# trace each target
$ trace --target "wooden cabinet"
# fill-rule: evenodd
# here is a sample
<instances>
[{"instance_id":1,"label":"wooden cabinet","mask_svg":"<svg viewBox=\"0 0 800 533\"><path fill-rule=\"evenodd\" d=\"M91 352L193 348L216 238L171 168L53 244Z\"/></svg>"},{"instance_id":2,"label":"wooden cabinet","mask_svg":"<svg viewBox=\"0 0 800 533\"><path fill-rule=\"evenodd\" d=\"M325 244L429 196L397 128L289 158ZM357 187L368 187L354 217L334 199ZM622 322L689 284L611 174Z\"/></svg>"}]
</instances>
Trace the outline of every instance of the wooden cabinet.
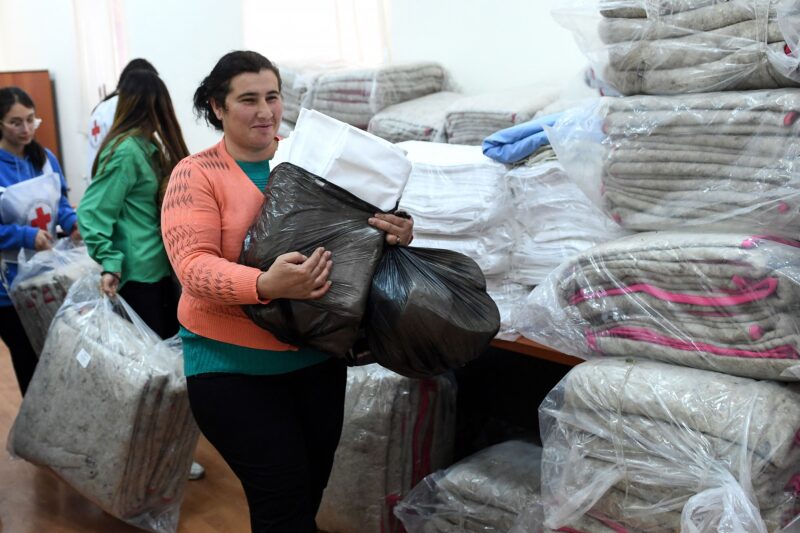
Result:
<instances>
[{"instance_id":1,"label":"wooden cabinet","mask_svg":"<svg viewBox=\"0 0 800 533\"><path fill-rule=\"evenodd\" d=\"M0 87L15 86L19 87L28 93L34 101L37 116L44 120L36 133L36 140L55 154L59 161L63 165L60 148L60 142L53 85L48 71L44 70L29 71L0 72Z\"/></svg>"}]
</instances>

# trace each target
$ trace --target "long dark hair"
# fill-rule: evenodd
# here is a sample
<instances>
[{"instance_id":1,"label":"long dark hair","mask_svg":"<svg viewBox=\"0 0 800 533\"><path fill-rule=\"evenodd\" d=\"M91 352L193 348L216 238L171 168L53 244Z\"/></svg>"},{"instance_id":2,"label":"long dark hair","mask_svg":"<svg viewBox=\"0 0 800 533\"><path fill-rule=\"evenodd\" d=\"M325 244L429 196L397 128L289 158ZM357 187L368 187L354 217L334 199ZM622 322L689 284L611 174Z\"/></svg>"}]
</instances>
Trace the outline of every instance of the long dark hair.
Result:
<instances>
[{"instance_id":1,"label":"long dark hair","mask_svg":"<svg viewBox=\"0 0 800 533\"><path fill-rule=\"evenodd\" d=\"M214 67L211 72L201 83L194 95L194 111L196 116L203 119L219 131L223 131L222 122L216 116L211 105L212 100L220 107L225 108L225 99L230 89L230 80L241 73L258 73L263 70L271 70L277 78L279 92L282 84L278 68L266 57L254 51L232 51L223 56Z\"/></svg>"},{"instance_id":2,"label":"long dark hair","mask_svg":"<svg viewBox=\"0 0 800 533\"><path fill-rule=\"evenodd\" d=\"M111 128L101 145L92 167L92 175L97 174L101 155L106 146L111 146L109 155L104 161L110 160L110 155L122 141L131 136L138 136L152 141L158 146L159 164L155 170L160 176L158 201L160 205L170 174L177 163L189 154L178 123L167 87L158 75L146 70L135 70L125 77L119 88L119 100Z\"/></svg>"},{"instance_id":3,"label":"long dark hair","mask_svg":"<svg viewBox=\"0 0 800 533\"><path fill-rule=\"evenodd\" d=\"M35 106L33 101L29 95L20 87L12 87L0 88L0 121L3 121L13 105L18 103L27 108L35 110ZM42 171L47 157L44 148L34 139L24 147L23 152L24 156L29 159L36 170ZM0 139L2 139L2 129L0 129Z\"/></svg>"},{"instance_id":4,"label":"long dark hair","mask_svg":"<svg viewBox=\"0 0 800 533\"><path fill-rule=\"evenodd\" d=\"M155 67L148 61L142 58L136 58L132 60L125 66L120 74L117 86L114 91L108 94L100 103L104 102L114 97L118 96L120 87L127 76L132 72L138 70L145 70L153 73L157 75L159 74Z\"/></svg>"}]
</instances>

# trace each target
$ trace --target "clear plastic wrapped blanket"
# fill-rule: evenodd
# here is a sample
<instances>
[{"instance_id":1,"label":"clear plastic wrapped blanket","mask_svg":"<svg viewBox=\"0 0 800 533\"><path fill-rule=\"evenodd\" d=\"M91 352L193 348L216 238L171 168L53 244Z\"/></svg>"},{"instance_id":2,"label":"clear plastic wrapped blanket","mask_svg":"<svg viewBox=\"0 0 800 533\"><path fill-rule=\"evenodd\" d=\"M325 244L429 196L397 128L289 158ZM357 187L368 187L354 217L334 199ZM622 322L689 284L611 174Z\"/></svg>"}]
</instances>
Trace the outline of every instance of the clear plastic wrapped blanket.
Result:
<instances>
[{"instance_id":1,"label":"clear plastic wrapped blanket","mask_svg":"<svg viewBox=\"0 0 800 533\"><path fill-rule=\"evenodd\" d=\"M536 445L522 441L508 441L483 450L445 469L429 475L412 489L395 508L395 513L402 522L408 533L506 533L517 523L519 514L540 500L540 474L542 449Z\"/></svg>"},{"instance_id":2,"label":"clear plastic wrapped blanket","mask_svg":"<svg viewBox=\"0 0 800 533\"><path fill-rule=\"evenodd\" d=\"M286 120L295 121L301 107L313 109L359 128L366 129L371 118L379 111L389 106L443 90L446 82L446 71L437 63L422 62L367 68L337 64L309 66L288 65L280 69L289 93Z\"/></svg>"},{"instance_id":3,"label":"clear plastic wrapped blanket","mask_svg":"<svg viewBox=\"0 0 800 533\"><path fill-rule=\"evenodd\" d=\"M449 107L464 96L458 93L444 91L431 94L387 107L373 116L368 125L368 131L391 142L398 142L414 140L421 141L446 142L445 123L446 112Z\"/></svg>"},{"instance_id":4,"label":"clear plastic wrapped blanket","mask_svg":"<svg viewBox=\"0 0 800 533\"><path fill-rule=\"evenodd\" d=\"M544 88L540 85L530 86L470 96L460 99L449 107L446 114L445 129L448 143L463 145L480 145L486 137L498 131L531 120L537 112L556 100L558 94L555 89Z\"/></svg>"},{"instance_id":5,"label":"clear plastic wrapped blanket","mask_svg":"<svg viewBox=\"0 0 800 533\"><path fill-rule=\"evenodd\" d=\"M616 358L578 364L549 394L538 409L544 449L542 459L542 496L547 526L557 530L560 524L573 523L588 513L625 526L617 531L700 532L732 531L754 533L780 530L798 514L800 451L796 436L800 423L800 390L797 385L755 380L650 361Z\"/></svg>"},{"instance_id":6,"label":"clear plastic wrapped blanket","mask_svg":"<svg viewBox=\"0 0 800 533\"><path fill-rule=\"evenodd\" d=\"M484 156L479 146L460 146L417 141L407 141L397 145L407 151L407 157L412 163L411 173L399 206L414 217L415 246L447 249L461 253L475 260L487 276L501 274L508 270L511 250L515 240L511 194L504 178L506 167Z\"/></svg>"},{"instance_id":7,"label":"clear plastic wrapped blanket","mask_svg":"<svg viewBox=\"0 0 800 533\"><path fill-rule=\"evenodd\" d=\"M74 245L69 237L56 242L52 249L40 251L28 256L28 250L22 250L19 258L17 275L9 287L9 295L32 346L37 354L41 353L50 324L64 300L70 286L79 279L93 272L100 273L100 266L89 257L85 247Z\"/></svg>"},{"instance_id":8,"label":"clear plastic wrapped blanket","mask_svg":"<svg viewBox=\"0 0 800 533\"><path fill-rule=\"evenodd\" d=\"M621 94L676 94L789 87L800 86L798 37L800 22L797 0L570 0L560 4L554 11L555 20L574 33L579 45L590 61L597 76Z\"/></svg>"},{"instance_id":9,"label":"clear plastic wrapped blanket","mask_svg":"<svg viewBox=\"0 0 800 533\"><path fill-rule=\"evenodd\" d=\"M99 293L99 275L92 275L75 282L51 326L35 373L10 433L8 443L10 453L51 469L72 487L110 514L143 529L159 533L174 533L177 529L179 510L199 432L190 411L179 341L161 341L121 299L113 302Z\"/></svg>"},{"instance_id":10,"label":"clear plastic wrapped blanket","mask_svg":"<svg viewBox=\"0 0 800 533\"><path fill-rule=\"evenodd\" d=\"M511 255L511 264L508 276L513 282L529 285L536 285L542 282L548 274L564 261L602 242L616 239L628 234L591 202L581 190L569 179L560 163L554 158L552 150L545 149L552 157L528 159L526 163L513 167L506 173L505 178L511 191L518 224L517 239Z\"/></svg>"},{"instance_id":11,"label":"clear plastic wrapped blanket","mask_svg":"<svg viewBox=\"0 0 800 533\"><path fill-rule=\"evenodd\" d=\"M403 528L392 513L393 508L410 489L428 474L450 464L455 430L456 385L450 376L419 380L406 378L376 365L348 368L348 376L343 433L336 453L333 470L317 516L318 528L329 533L358 533L374 531L401 533Z\"/></svg>"},{"instance_id":12,"label":"clear plastic wrapped blanket","mask_svg":"<svg viewBox=\"0 0 800 533\"><path fill-rule=\"evenodd\" d=\"M800 234L800 175L797 164L800 147L800 89L779 89L762 91L718 93L664 97L649 96L609 98L566 112L548 132L551 143L568 174L594 202L623 227L637 231L694 228L753 231L797 238Z\"/></svg>"},{"instance_id":13,"label":"clear plastic wrapped blanket","mask_svg":"<svg viewBox=\"0 0 800 533\"><path fill-rule=\"evenodd\" d=\"M800 242L734 233L701 233L653 232L634 235L597 246L563 264L532 292L514 323L520 334L566 353L586 358L602 356L637 356L749 377L792 381L800 379Z\"/></svg>"}]
</instances>

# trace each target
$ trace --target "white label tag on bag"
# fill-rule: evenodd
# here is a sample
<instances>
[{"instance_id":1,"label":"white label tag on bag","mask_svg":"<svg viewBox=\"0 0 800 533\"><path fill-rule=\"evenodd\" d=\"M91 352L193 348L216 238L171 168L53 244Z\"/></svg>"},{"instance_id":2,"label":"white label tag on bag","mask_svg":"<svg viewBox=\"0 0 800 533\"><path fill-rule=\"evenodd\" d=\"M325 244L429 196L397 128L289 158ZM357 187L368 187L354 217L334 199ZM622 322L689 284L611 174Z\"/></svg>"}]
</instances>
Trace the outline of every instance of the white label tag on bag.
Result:
<instances>
[{"instance_id":1,"label":"white label tag on bag","mask_svg":"<svg viewBox=\"0 0 800 533\"><path fill-rule=\"evenodd\" d=\"M81 349L77 355L76 358L81 366L86 369L91 359L90 355L85 349Z\"/></svg>"}]
</instances>

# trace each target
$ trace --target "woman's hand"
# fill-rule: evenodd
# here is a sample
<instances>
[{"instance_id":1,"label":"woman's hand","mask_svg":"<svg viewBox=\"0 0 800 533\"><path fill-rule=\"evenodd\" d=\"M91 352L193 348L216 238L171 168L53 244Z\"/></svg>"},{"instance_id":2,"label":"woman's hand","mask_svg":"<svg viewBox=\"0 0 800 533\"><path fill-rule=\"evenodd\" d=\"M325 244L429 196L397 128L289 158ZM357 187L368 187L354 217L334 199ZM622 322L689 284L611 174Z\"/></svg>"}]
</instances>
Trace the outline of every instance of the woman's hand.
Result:
<instances>
[{"instance_id":1,"label":"woman's hand","mask_svg":"<svg viewBox=\"0 0 800 533\"><path fill-rule=\"evenodd\" d=\"M100 287L102 293L107 296L112 298L116 296L120 282L120 272L102 272Z\"/></svg>"},{"instance_id":2,"label":"woman's hand","mask_svg":"<svg viewBox=\"0 0 800 533\"><path fill-rule=\"evenodd\" d=\"M319 246L309 258L298 252L292 252L279 256L268 270L260 275L257 280L257 292L261 299L276 299L280 298L295 299L317 299L323 296L329 290L331 283L328 279L332 266L331 252Z\"/></svg>"},{"instance_id":3,"label":"woman's hand","mask_svg":"<svg viewBox=\"0 0 800 533\"><path fill-rule=\"evenodd\" d=\"M52 248L53 238L49 231L39 229L35 237L35 241L34 246L36 251L48 250Z\"/></svg>"},{"instance_id":4,"label":"woman's hand","mask_svg":"<svg viewBox=\"0 0 800 533\"><path fill-rule=\"evenodd\" d=\"M406 218L390 214L377 214L368 220L369 224L386 232L385 241L390 245L395 245L408 246L413 239L413 227L414 223L412 218Z\"/></svg>"},{"instance_id":5,"label":"woman's hand","mask_svg":"<svg viewBox=\"0 0 800 533\"><path fill-rule=\"evenodd\" d=\"M73 229L70 234L70 236L71 240L75 243L77 243L81 242L82 238L78 225L76 223L73 228Z\"/></svg>"}]
</instances>

